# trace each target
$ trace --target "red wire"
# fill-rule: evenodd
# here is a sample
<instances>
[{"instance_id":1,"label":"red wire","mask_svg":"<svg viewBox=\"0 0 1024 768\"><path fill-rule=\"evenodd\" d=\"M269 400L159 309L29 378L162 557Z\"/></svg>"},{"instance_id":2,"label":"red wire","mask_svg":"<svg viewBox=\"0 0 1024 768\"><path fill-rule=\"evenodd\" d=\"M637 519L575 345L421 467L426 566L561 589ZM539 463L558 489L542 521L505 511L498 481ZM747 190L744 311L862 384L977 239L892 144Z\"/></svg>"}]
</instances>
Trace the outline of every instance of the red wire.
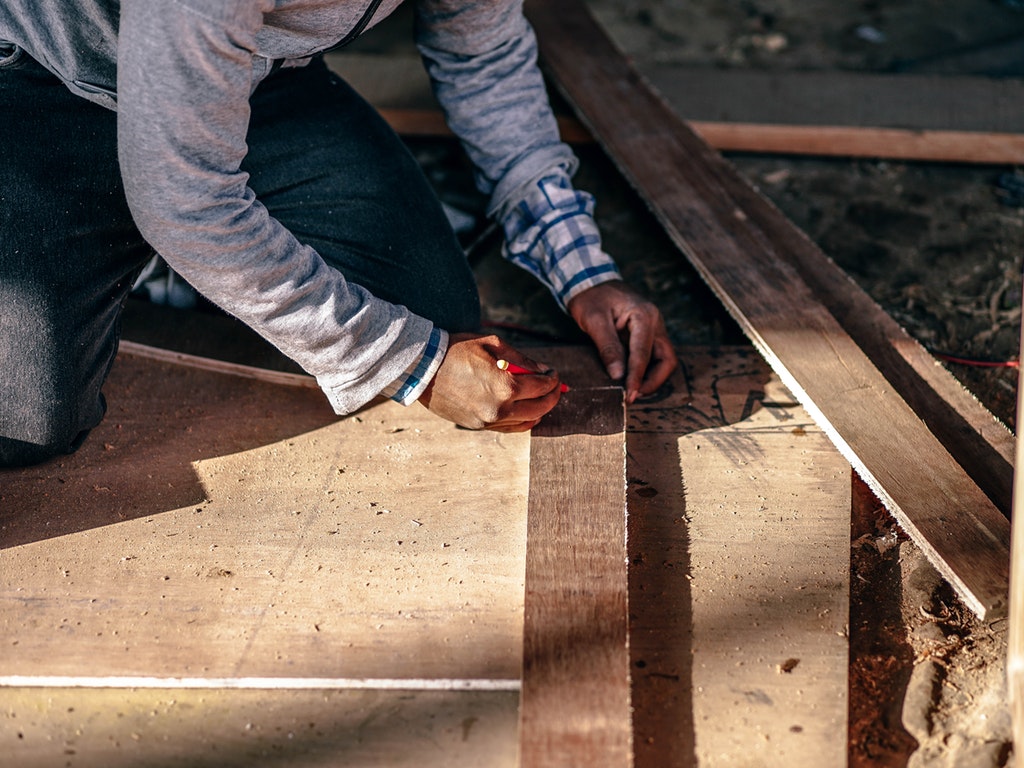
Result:
<instances>
[{"instance_id":1,"label":"red wire","mask_svg":"<svg viewBox=\"0 0 1024 768\"><path fill-rule=\"evenodd\" d=\"M940 359L950 363L983 368L1019 368L1020 364L1018 360L1002 361L988 361L973 359L959 357L943 353L935 352L934 355Z\"/></svg>"}]
</instances>

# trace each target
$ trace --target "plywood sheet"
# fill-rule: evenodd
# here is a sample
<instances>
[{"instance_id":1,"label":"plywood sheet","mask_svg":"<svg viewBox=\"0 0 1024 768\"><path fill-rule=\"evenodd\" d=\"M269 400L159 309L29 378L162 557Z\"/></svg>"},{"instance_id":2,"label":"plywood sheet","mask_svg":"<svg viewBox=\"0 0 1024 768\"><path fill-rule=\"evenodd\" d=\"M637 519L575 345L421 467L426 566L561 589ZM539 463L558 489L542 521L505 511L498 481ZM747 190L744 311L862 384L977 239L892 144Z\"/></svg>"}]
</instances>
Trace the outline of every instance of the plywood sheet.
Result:
<instances>
[{"instance_id":1,"label":"plywood sheet","mask_svg":"<svg viewBox=\"0 0 1024 768\"><path fill-rule=\"evenodd\" d=\"M326 410L318 393L122 358L108 388L111 414L80 454L39 469L0 474L0 640L3 644L0 743L24 766L164 764L235 766L274 760L279 765L516 765L530 438L451 429L422 410L385 404L340 421ZM751 348L681 351L683 368L660 393L630 407L628 453L630 649L636 764L666 768L716 755L716 744L752 743L749 754L763 756L770 741L796 766L798 749L843 748L844 734L845 640L836 627L844 610L846 549L832 550L845 523L833 507L848 504L832 476L844 466L800 409L772 391L767 367ZM556 367L573 386L607 384L591 356L552 350L533 355ZM598 485L597 469L580 469L570 482ZM725 502L739 511L720 522ZM569 423L586 426L585 415L568 415ZM799 662L784 674L777 669L794 657Z\"/></svg>"},{"instance_id":2,"label":"plywood sheet","mask_svg":"<svg viewBox=\"0 0 1024 768\"><path fill-rule=\"evenodd\" d=\"M17 768L52 768L67 765L83 768L138 768L142 766L187 766L191 768L251 768L256 765L286 768L340 768L344 766L385 766L389 768L513 768L517 765L516 693L353 691L331 690L296 691L65 689L0 689L0 744Z\"/></svg>"},{"instance_id":3,"label":"plywood sheet","mask_svg":"<svg viewBox=\"0 0 1024 768\"><path fill-rule=\"evenodd\" d=\"M57 463L2 475L3 550L0 577L0 677L255 679L457 679L519 681L529 436L464 431L434 417L418 405L406 408L389 402L341 420L327 412L322 395L146 361L120 359L106 388L111 411L80 452Z\"/></svg>"},{"instance_id":4,"label":"plywood sheet","mask_svg":"<svg viewBox=\"0 0 1024 768\"><path fill-rule=\"evenodd\" d=\"M637 766L648 768L700 766L840 766L846 763L850 498L850 467L757 356L734 349L726 354L683 354L683 368L661 395L631 408L628 439L631 647Z\"/></svg>"}]
</instances>

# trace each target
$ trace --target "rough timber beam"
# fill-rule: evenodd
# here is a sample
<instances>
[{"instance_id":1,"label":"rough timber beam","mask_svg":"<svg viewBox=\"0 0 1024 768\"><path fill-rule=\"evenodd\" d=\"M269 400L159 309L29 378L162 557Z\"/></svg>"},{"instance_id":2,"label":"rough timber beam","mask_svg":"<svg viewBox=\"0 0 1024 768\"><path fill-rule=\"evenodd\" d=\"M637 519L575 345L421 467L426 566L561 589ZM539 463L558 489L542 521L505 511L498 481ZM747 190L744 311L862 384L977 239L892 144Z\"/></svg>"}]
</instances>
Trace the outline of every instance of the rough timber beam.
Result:
<instances>
[{"instance_id":1,"label":"rough timber beam","mask_svg":"<svg viewBox=\"0 0 1024 768\"><path fill-rule=\"evenodd\" d=\"M1009 525L1005 517L951 454L956 446L944 445L921 419L919 405L907 405L930 387L935 371L915 369L929 356L885 323L877 306L868 317L851 318L866 327L854 338L821 300L822 288L835 288L840 309L868 313L871 299L857 299L853 283L837 284L827 258L655 95L578 0L559 2L527 2L528 12L539 36L544 64L578 114L779 375L896 518L976 613L990 617L1005 613L1009 559ZM987 441L983 429L994 431L994 422L970 425L978 410L966 408L971 398L951 390L933 396L958 418L956 426ZM875 362L885 357L875 343L892 349L891 362ZM907 395L907 380L918 390Z\"/></svg>"},{"instance_id":2,"label":"rough timber beam","mask_svg":"<svg viewBox=\"0 0 1024 768\"><path fill-rule=\"evenodd\" d=\"M633 765L627 602L625 475L625 415L622 389L608 386L594 389L574 388L531 434L525 586L523 666L521 697L520 757L523 768L575 765Z\"/></svg>"}]
</instances>

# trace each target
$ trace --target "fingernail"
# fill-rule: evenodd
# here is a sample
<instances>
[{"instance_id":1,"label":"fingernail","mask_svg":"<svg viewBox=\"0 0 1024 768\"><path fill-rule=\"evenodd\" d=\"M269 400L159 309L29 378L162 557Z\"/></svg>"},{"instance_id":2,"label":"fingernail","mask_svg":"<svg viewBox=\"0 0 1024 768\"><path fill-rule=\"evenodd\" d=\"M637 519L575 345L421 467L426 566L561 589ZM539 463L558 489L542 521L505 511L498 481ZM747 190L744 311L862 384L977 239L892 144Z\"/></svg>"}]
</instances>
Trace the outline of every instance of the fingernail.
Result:
<instances>
[{"instance_id":1,"label":"fingernail","mask_svg":"<svg viewBox=\"0 0 1024 768\"><path fill-rule=\"evenodd\" d=\"M624 367L622 363L618 362L612 362L607 368L609 375L613 380L617 380L623 377L624 373Z\"/></svg>"}]
</instances>

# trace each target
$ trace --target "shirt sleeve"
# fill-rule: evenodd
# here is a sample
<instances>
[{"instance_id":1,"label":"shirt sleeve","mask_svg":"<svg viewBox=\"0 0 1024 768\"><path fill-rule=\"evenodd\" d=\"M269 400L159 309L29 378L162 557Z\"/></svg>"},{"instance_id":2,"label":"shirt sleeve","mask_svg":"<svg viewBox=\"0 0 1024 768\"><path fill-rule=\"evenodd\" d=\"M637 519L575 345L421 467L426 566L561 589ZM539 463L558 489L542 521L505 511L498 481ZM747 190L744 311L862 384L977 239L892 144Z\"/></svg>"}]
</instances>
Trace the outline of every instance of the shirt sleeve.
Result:
<instances>
[{"instance_id":1,"label":"shirt sleeve","mask_svg":"<svg viewBox=\"0 0 1024 768\"><path fill-rule=\"evenodd\" d=\"M438 100L453 132L457 135L476 169L476 184L489 198L488 212L502 224L506 237L505 256L543 281L564 308L568 301L586 288L621 277L611 257L602 251L599 232L593 217L595 203L590 195L574 189L570 179L579 162L570 148L562 142L537 62L536 36L523 15L520 2L467 3L456 0L420 0L417 15L417 42Z\"/></svg>"},{"instance_id":2,"label":"shirt sleeve","mask_svg":"<svg viewBox=\"0 0 1024 768\"><path fill-rule=\"evenodd\" d=\"M424 361L433 337L433 324L402 307L379 299L326 264L316 251L300 243L256 198L240 165L245 156L250 94L262 73L254 69L267 61L256 55L256 36L273 0L224 0L214 3L191 0L122 0L118 54L118 150L128 204L143 236L176 271L208 298L236 316L314 375L337 413L348 413L366 403Z\"/></svg>"},{"instance_id":3,"label":"shirt sleeve","mask_svg":"<svg viewBox=\"0 0 1024 768\"><path fill-rule=\"evenodd\" d=\"M504 254L507 259L535 275L547 285L563 309L574 296L589 288L610 280L621 280L621 276L612 258L602 250L600 235L593 217L595 199L587 193L574 189L566 173L556 169L526 187L518 203L508 206L502 222L506 238Z\"/></svg>"},{"instance_id":4,"label":"shirt sleeve","mask_svg":"<svg viewBox=\"0 0 1024 768\"><path fill-rule=\"evenodd\" d=\"M419 359L412 362L409 366L397 379L382 390L382 395L403 405L409 406L420 397L437 371L446 353L449 339L448 333L435 327L431 333L427 345Z\"/></svg>"}]
</instances>

